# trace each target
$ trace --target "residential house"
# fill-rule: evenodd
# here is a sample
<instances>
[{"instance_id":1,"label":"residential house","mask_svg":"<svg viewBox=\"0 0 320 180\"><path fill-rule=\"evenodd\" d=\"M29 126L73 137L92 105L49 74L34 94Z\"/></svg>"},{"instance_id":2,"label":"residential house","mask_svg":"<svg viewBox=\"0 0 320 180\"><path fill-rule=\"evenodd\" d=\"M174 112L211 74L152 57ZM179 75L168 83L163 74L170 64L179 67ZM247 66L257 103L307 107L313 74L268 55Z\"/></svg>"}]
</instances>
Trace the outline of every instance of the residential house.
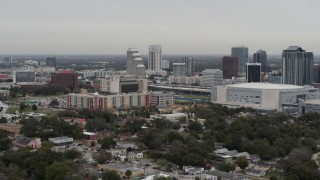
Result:
<instances>
[{"instance_id":1,"label":"residential house","mask_svg":"<svg viewBox=\"0 0 320 180\"><path fill-rule=\"evenodd\" d=\"M134 144L127 142L117 142L117 148L122 149L128 149L129 148L134 149L138 149L138 146Z\"/></svg>"},{"instance_id":2,"label":"residential house","mask_svg":"<svg viewBox=\"0 0 320 180\"><path fill-rule=\"evenodd\" d=\"M139 159L143 158L143 153L142 152L136 153L138 152L131 152L133 151L127 153L127 158L130 159Z\"/></svg>"},{"instance_id":3,"label":"residential house","mask_svg":"<svg viewBox=\"0 0 320 180\"><path fill-rule=\"evenodd\" d=\"M126 149L121 149L118 148L114 149L110 149L105 151L110 153L112 153L110 154L114 157L115 156L121 155L125 153L126 153Z\"/></svg>"},{"instance_id":4,"label":"residential house","mask_svg":"<svg viewBox=\"0 0 320 180\"><path fill-rule=\"evenodd\" d=\"M244 157L248 160L251 160L250 155L250 154L246 152L243 152L233 155L234 158L238 158L243 156Z\"/></svg>"},{"instance_id":5,"label":"residential house","mask_svg":"<svg viewBox=\"0 0 320 180\"><path fill-rule=\"evenodd\" d=\"M122 177L120 178L124 178L126 177L125 172L128 170L130 170L132 173L131 177L135 177L140 176L144 174L144 169L140 168L137 167L132 165L133 164L128 164L124 163L114 162L115 163L103 164L98 164L98 169L104 171L115 171Z\"/></svg>"},{"instance_id":6,"label":"residential house","mask_svg":"<svg viewBox=\"0 0 320 180\"><path fill-rule=\"evenodd\" d=\"M30 147L34 149L37 149L41 147L41 138L30 138L23 136L17 136L12 140L12 144L17 147L24 147L22 148Z\"/></svg>"},{"instance_id":7,"label":"residential house","mask_svg":"<svg viewBox=\"0 0 320 180\"><path fill-rule=\"evenodd\" d=\"M269 171L271 170L274 164L275 163L260 161L256 162L254 162L252 168L268 172Z\"/></svg>"},{"instance_id":8,"label":"residential house","mask_svg":"<svg viewBox=\"0 0 320 180\"><path fill-rule=\"evenodd\" d=\"M205 177L206 180L247 180L247 178L243 176L238 175L231 173L229 173L221 171L216 170L213 170L206 172Z\"/></svg>"},{"instance_id":9,"label":"residential house","mask_svg":"<svg viewBox=\"0 0 320 180\"><path fill-rule=\"evenodd\" d=\"M261 177L265 176L266 172L265 171L251 168L247 168L249 169L246 169L246 174L249 175L257 177Z\"/></svg>"}]
</instances>

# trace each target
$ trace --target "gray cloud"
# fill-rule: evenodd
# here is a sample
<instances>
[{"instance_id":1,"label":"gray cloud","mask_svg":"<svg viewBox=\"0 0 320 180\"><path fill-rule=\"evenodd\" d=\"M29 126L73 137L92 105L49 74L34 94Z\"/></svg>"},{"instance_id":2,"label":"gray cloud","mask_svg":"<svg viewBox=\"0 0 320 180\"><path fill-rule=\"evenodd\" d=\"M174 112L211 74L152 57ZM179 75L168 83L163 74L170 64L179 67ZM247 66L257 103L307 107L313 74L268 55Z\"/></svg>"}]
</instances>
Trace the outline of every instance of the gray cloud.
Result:
<instances>
[{"instance_id":1,"label":"gray cloud","mask_svg":"<svg viewBox=\"0 0 320 180\"><path fill-rule=\"evenodd\" d=\"M128 47L137 47L142 53L146 53L149 44L162 44L165 53L176 54L188 53L225 54L230 53L230 46L242 44L249 46L251 52L260 49L265 49L271 53L279 53L288 46L292 44L297 44L310 51L319 52L320 32L320 25L317 21L320 14L316 6L305 5L308 3L318 3L313 1L289 0L201 0L197 1L193 0L89 0L1 0L0 11L0 54L13 53L36 53L40 54L47 53L66 54L64 53L109 54L124 53Z\"/></svg>"}]
</instances>

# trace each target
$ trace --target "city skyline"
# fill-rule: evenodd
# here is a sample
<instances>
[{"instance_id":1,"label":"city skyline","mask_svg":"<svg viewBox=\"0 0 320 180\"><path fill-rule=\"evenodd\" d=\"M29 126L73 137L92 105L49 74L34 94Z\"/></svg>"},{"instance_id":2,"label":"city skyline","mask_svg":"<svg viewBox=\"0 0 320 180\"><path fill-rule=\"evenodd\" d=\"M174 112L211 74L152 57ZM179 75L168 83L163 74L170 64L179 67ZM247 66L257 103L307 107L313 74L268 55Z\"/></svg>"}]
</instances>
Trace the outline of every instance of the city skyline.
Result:
<instances>
[{"instance_id":1,"label":"city skyline","mask_svg":"<svg viewBox=\"0 0 320 180\"><path fill-rule=\"evenodd\" d=\"M32 0L26 1L11 0L3 2L0 8L0 38L2 42L0 46L0 54L124 54L128 47L134 47L140 50L142 54L148 54L148 45L157 44L162 45L164 54L229 54L230 47L242 45L249 47L249 55L260 49L264 49L270 54L279 54L288 46L301 46L316 54L320 52L318 45L320 41L320 25L316 23L320 13L317 9L320 2L308 0L277 0L263 1L245 0L241 1L233 0L222 1L214 0L192 1L170 0L157 1L145 0L135 1L113 0L105 1L99 0L93 1L77 0L61 1L63 0L49 1Z\"/></svg>"}]
</instances>

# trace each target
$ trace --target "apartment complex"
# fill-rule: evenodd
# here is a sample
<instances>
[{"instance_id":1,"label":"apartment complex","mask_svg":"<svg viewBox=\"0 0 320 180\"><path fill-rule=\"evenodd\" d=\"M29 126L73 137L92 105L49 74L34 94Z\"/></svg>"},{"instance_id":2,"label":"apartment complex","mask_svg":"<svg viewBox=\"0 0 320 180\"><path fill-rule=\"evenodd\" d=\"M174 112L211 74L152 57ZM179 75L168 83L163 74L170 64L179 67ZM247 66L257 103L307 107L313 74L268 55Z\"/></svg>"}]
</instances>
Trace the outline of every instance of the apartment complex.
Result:
<instances>
[{"instance_id":1,"label":"apartment complex","mask_svg":"<svg viewBox=\"0 0 320 180\"><path fill-rule=\"evenodd\" d=\"M150 45L149 48L148 66L148 70L157 71L161 71L162 69L161 64L162 66L162 49L160 45Z\"/></svg>"},{"instance_id":2,"label":"apartment complex","mask_svg":"<svg viewBox=\"0 0 320 180\"><path fill-rule=\"evenodd\" d=\"M307 52L300 47L296 46L291 46L284 50L283 49L282 58L282 83L302 86L303 85L311 85L313 82L313 75L314 77L313 70L314 62L313 57L313 53L311 52Z\"/></svg>"},{"instance_id":3,"label":"apartment complex","mask_svg":"<svg viewBox=\"0 0 320 180\"><path fill-rule=\"evenodd\" d=\"M127 52L127 73L130 74L141 77L145 77L146 76L145 67L143 63L143 59L141 58L140 54L137 49L131 48L129 48Z\"/></svg>"},{"instance_id":4,"label":"apartment complex","mask_svg":"<svg viewBox=\"0 0 320 180\"><path fill-rule=\"evenodd\" d=\"M165 106L173 104L173 93L153 92L149 93L145 92L140 93L135 93L111 95L104 96L97 93L91 94L71 94L67 95L67 108L76 109L101 109L101 110L109 108L118 108L122 107L126 108L131 107L139 107L152 105L159 106Z\"/></svg>"}]
</instances>

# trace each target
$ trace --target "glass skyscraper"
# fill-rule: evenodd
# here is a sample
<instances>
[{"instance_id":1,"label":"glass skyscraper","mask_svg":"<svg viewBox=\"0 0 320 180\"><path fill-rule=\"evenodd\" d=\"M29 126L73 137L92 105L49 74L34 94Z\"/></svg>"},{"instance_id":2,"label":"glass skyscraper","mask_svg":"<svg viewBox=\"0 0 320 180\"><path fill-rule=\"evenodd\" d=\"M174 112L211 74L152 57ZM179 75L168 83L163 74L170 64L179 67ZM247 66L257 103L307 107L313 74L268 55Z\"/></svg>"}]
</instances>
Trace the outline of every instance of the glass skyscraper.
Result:
<instances>
[{"instance_id":1,"label":"glass skyscraper","mask_svg":"<svg viewBox=\"0 0 320 180\"><path fill-rule=\"evenodd\" d=\"M194 74L194 66L193 57L182 57L182 63L185 63L185 66L186 76L193 76Z\"/></svg>"},{"instance_id":2,"label":"glass skyscraper","mask_svg":"<svg viewBox=\"0 0 320 180\"><path fill-rule=\"evenodd\" d=\"M248 57L248 47L242 46L238 46L240 47L232 47L231 52L231 53L233 57L237 57L238 61L238 74L241 75L245 75L246 71L246 63L248 63L249 62Z\"/></svg>"},{"instance_id":3,"label":"glass skyscraper","mask_svg":"<svg viewBox=\"0 0 320 180\"><path fill-rule=\"evenodd\" d=\"M258 50L255 54L254 52L253 59L254 63L261 63L261 71L264 72L268 72L269 70L267 62L267 55L266 51L260 50Z\"/></svg>"}]
</instances>

